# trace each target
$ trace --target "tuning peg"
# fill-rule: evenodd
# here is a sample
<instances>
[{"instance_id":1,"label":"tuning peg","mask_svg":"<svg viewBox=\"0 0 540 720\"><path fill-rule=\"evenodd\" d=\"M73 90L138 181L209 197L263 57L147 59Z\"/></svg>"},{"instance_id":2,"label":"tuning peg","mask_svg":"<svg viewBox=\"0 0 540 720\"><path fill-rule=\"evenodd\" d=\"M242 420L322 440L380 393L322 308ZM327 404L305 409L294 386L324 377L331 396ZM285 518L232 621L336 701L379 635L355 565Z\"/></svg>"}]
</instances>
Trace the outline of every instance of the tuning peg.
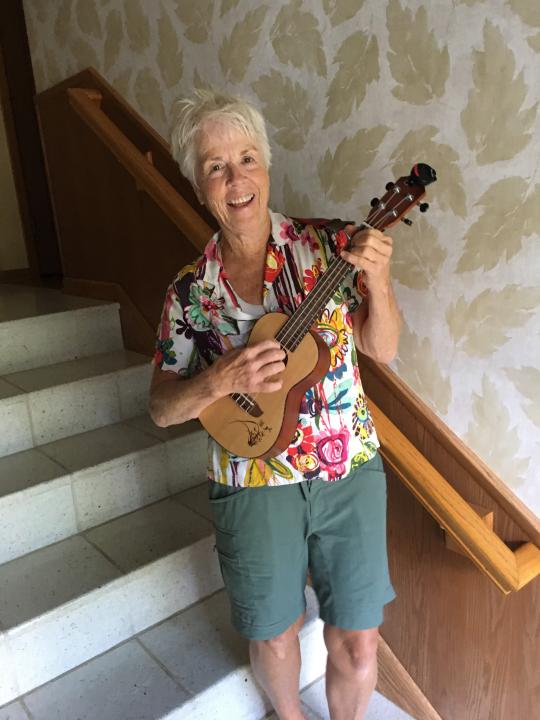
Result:
<instances>
[{"instance_id":1,"label":"tuning peg","mask_svg":"<svg viewBox=\"0 0 540 720\"><path fill-rule=\"evenodd\" d=\"M385 189L388 191L392 189L395 185L395 183L390 181L386 184Z\"/></svg>"},{"instance_id":2,"label":"tuning peg","mask_svg":"<svg viewBox=\"0 0 540 720\"><path fill-rule=\"evenodd\" d=\"M380 202L379 198L374 197L370 202L370 203L372 207L376 207L379 203Z\"/></svg>"},{"instance_id":3,"label":"tuning peg","mask_svg":"<svg viewBox=\"0 0 540 720\"><path fill-rule=\"evenodd\" d=\"M403 218L400 220L406 224L406 225L411 226L413 223L413 221L408 218Z\"/></svg>"},{"instance_id":4,"label":"tuning peg","mask_svg":"<svg viewBox=\"0 0 540 720\"><path fill-rule=\"evenodd\" d=\"M420 212L424 213L425 212L429 209L429 204L427 203L421 203L420 205L419 203L419 208Z\"/></svg>"}]
</instances>

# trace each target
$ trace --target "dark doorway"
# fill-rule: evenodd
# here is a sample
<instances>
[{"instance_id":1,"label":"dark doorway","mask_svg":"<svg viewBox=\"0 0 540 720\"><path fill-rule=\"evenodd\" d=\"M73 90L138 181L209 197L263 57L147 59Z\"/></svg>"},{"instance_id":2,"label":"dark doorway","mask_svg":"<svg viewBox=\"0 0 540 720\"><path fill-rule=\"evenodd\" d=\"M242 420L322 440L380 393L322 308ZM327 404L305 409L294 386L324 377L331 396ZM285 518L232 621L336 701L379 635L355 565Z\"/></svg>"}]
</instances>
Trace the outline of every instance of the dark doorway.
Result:
<instances>
[{"instance_id":1,"label":"dark doorway","mask_svg":"<svg viewBox=\"0 0 540 720\"><path fill-rule=\"evenodd\" d=\"M0 95L16 188L20 207L31 274L32 278L61 276L62 270L50 198L34 100L35 87L22 0L11 0L0 3Z\"/></svg>"}]
</instances>

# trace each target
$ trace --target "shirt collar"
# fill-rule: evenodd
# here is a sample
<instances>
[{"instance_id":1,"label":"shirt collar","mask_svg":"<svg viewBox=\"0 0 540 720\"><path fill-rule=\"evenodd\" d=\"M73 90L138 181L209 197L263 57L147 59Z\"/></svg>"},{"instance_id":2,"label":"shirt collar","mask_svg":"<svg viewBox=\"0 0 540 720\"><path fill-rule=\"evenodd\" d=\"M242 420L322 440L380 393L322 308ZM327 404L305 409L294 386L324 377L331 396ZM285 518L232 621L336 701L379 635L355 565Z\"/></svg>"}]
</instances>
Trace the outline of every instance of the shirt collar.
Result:
<instances>
[{"instance_id":1,"label":"shirt collar","mask_svg":"<svg viewBox=\"0 0 540 720\"><path fill-rule=\"evenodd\" d=\"M275 245L282 246L288 244L290 240L287 229L293 222L284 215L269 209L269 213L271 222L271 238ZM204 253L208 260L215 261L222 267L221 246L220 240L221 238L221 230L218 230L212 237L205 249Z\"/></svg>"},{"instance_id":2,"label":"shirt collar","mask_svg":"<svg viewBox=\"0 0 540 720\"><path fill-rule=\"evenodd\" d=\"M281 246L288 244L290 239L286 228L292 224L291 220L282 214L269 210L271 222L271 233L273 241L276 245Z\"/></svg>"}]
</instances>

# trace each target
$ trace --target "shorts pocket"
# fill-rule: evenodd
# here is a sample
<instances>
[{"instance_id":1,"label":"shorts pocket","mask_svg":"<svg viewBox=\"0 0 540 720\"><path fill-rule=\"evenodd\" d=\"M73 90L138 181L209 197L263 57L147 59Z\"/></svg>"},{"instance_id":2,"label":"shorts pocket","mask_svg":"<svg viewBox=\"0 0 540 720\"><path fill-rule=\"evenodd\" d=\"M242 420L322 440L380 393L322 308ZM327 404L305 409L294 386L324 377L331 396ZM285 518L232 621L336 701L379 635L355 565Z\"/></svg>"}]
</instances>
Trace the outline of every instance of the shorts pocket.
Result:
<instances>
[{"instance_id":1,"label":"shorts pocket","mask_svg":"<svg viewBox=\"0 0 540 720\"><path fill-rule=\"evenodd\" d=\"M216 534L219 532L225 535L233 535L237 533L241 525L246 512L246 502L248 498L248 492L251 488L237 488L212 482L209 488L209 502L213 517Z\"/></svg>"},{"instance_id":2,"label":"shorts pocket","mask_svg":"<svg viewBox=\"0 0 540 720\"><path fill-rule=\"evenodd\" d=\"M243 493L250 488L244 487L234 487L215 482L210 480L208 487L208 496L211 504L226 502Z\"/></svg>"},{"instance_id":3,"label":"shorts pocket","mask_svg":"<svg viewBox=\"0 0 540 720\"><path fill-rule=\"evenodd\" d=\"M215 538L216 542L215 546L219 556L220 562L225 561L236 565L238 561L238 554L236 548L235 536L216 527L215 530Z\"/></svg>"}]
</instances>

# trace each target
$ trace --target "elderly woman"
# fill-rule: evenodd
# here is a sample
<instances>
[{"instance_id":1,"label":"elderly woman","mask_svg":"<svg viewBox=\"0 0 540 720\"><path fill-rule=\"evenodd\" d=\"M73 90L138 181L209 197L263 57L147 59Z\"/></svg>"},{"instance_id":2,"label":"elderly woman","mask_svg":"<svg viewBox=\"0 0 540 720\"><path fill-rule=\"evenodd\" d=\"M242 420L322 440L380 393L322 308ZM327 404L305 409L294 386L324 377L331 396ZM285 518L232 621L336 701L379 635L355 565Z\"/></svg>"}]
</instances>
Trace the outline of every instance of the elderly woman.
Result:
<instances>
[{"instance_id":1,"label":"elderly woman","mask_svg":"<svg viewBox=\"0 0 540 720\"><path fill-rule=\"evenodd\" d=\"M328 655L325 686L332 720L360 720L376 682L377 635L385 604L396 597L389 578L386 551L386 486L375 430L367 409L356 362L356 348L379 361L390 362L397 349L400 319L389 279L392 240L375 229L358 231L353 224L347 228L352 238L347 250L327 223L292 219L268 209L270 151L263 119L255 108L238 98L198 90L193 98L177 102L178 113L172 136L172 152L200 200L217 220L220 228L198 260L180 271L167 291L157 345L149 408L155 424L165 427L198 417L211 403L232 393L271 393L280 389L287 356L275 338L245 346L253 323L266 312L278 311L291 315L335 255L340 254L352 267L316 323L316 331L328 346L331 364L325 377L306 393L301 403L296 433L285 452L265 460L234 456L211 439L209 456L210 500L214 514L219 559L236 629L249 639L252 669L282 720L303 719L299 696L300 656L298 634L305 612L304 591L308 568L319 603Z\"/></svg>"}]
</instances>

